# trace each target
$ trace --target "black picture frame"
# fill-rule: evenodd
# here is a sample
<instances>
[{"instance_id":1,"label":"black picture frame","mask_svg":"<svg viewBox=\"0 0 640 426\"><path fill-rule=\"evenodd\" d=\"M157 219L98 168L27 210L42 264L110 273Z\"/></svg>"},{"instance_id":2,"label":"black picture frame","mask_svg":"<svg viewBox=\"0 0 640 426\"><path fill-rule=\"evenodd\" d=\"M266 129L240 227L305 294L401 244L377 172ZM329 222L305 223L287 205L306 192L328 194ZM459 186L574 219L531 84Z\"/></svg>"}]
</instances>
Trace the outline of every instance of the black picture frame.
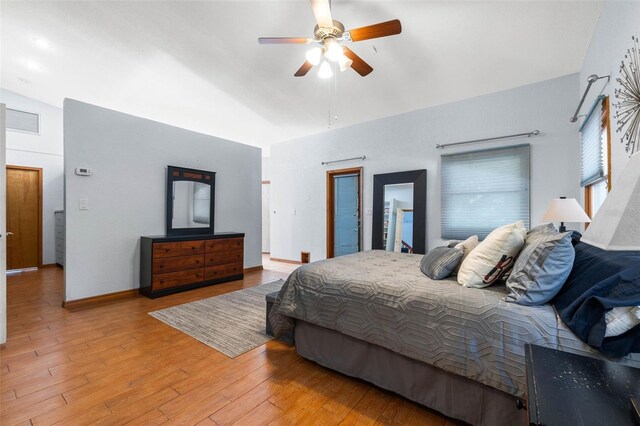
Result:
<instances>
[{"instance_id":1,"label":"black picture frame","mask_svg":"<svg viewBox=\"0 0 640 426\"><path fill-rule=\"evenodd\" d=\"M165 233L167 237L176 236L210 235L214 234L215 198L215 172L201 170L174 166L167 166L166 208L166 229ZM172 224L173 218L173 200L174 196L173 189L175 181L191 181L210 185L210 208L209 227L187 228L173 228Z\"/></svg>"},{"instance_id":2,"label":"black picture frame","mask_svg":"<svg viewBox=\"0 0 640 426\"><path fill-rule=\"evenodd\" d=\"M389 185L409 183L413 183L413 249L415 254L424 254L426 249L426 206L427 184L427 169L391 173L379 174L374 175L372 226L372 249L380 249L384 250L383 243L384 215L384 200L385 186Z\"/></svg>"}]
</instances>

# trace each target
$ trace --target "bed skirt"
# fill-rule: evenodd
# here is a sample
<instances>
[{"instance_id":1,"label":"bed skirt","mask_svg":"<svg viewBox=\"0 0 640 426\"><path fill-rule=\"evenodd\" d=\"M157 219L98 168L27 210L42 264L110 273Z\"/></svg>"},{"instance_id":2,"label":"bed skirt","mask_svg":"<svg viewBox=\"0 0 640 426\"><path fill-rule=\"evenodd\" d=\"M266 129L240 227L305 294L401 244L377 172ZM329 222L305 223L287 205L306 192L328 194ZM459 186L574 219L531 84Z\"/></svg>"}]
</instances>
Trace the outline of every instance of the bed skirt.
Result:
<instances>
[{"instance_id":1,"label":"bed skirt","mask_svg":"<svg viewBox=\"0 0 640 426\"><path fill-rule=\"evenodd\" d=\"M298 354L321 365L349 376L356 377L403 396L413 401L440 412L449 417L475 425L514 425L527 423L526 410L516 408L516 397L485 385L395 353L385 348L324 328L297 319L295 329L295 343Z\"/></svg>"}]
</instances>

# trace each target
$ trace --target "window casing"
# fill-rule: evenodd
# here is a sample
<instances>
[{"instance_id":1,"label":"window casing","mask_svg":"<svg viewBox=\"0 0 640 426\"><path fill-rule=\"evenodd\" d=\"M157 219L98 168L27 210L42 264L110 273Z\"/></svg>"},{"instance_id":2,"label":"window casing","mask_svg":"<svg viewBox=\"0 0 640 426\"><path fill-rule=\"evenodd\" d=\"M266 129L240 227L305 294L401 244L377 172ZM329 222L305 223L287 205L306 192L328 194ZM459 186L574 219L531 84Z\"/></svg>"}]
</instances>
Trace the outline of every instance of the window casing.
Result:
<instances>
[{"instance_id":1,"label":"window casing","mask_svg":"<svg viewBox=\"0 0 640 426\"><path fill-rule=\"evenodd\" d=\"M462 153L441 156L441 235L443 239L464 239L475 234L482 240L496 227L522 220L528 229L530 222L530 145L519 145L508 147Z\"/></svg>"}]
</instances>

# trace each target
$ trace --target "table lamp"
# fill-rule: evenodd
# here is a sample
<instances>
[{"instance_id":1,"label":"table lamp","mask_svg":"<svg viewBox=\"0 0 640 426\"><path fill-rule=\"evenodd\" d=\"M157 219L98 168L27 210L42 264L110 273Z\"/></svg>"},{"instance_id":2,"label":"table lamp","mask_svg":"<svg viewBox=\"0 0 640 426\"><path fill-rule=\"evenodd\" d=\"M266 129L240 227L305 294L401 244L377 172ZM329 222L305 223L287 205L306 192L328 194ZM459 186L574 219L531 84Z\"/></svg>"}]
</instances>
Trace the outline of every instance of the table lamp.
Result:
<instances>
[{"instance_id":1,"label":"table lamp","mask_svg":"<svg viewBox=\"0 0 640 426\"><path fill-rule=\"evenodd\" d=\"M573 198L560 197L552 200L547 210L543 216L543 221L548 222L560 222L559 232L566 232L565 222L591 222L591 220L577 201Z\"/></svg>"}]
</instances>

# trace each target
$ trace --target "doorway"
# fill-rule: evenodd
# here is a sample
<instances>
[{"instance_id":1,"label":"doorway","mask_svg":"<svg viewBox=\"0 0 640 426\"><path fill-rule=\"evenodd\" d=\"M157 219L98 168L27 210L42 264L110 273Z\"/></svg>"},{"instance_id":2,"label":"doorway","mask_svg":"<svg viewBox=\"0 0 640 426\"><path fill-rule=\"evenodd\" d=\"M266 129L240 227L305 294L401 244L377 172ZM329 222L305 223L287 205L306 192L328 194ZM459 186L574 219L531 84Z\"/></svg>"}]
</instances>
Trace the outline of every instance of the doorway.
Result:
<instances>
[{"instance_id":1,"label":"doorway","mask_svg":"<svg viewBox=\"0 0 640 426\"><path fill-rule=\"evenodd\" d=\"M6 165L6 198L7 270L19 270L42 267L42 169L29 167Z\"/></svg>"},{"instance_id":2,"label":"doorway","mask_svg":"<svg viewBox=\"0 0 640 426\"><path fill-rule=\"evenodd\" d=\"M327 172L327 235L326 242L327 258L331 258L361 251L361 192L362 168L350 168Z\"/></svg>"},{"instance_id":3,"label":"doorway","mask_svg":"<svg viewBox=\"0 0 640 426\"><path fill-rule=\"evenodd\" d=\"M262 183L262 254L270 253L270 181L264 180Z\"/></svg>"}]
</instances>

